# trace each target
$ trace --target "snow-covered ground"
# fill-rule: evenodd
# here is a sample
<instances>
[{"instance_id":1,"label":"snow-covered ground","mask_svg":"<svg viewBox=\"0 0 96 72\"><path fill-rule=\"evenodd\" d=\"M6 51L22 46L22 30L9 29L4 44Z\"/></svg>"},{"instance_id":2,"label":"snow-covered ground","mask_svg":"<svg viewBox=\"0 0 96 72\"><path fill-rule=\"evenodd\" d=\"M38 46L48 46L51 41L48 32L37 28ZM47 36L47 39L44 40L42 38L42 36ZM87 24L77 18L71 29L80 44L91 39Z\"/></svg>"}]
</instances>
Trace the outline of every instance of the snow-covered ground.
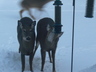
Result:
<instances>
[{"instance_id":1,"label":"snow-covered ground","mask_svg":"<svg viewBox=\"0 0 96 72\"><path fill-rule=\"evenodd\" d=\"M74 48L74 63L73 72L96 72L96 27L95 29L96 25L96 4L95 2L94 14L94 18L91 19L83 17L85 16L85 12L86 0L76 0L76 9L75 26L75 31ZM16 33L17 22L20 18L19 14L19 10L21 9L18 3L19 3L20 0L0 0L0 72L21 72L21 63L20 54L18 53L18 49L19 45L17 39L17 31ZM62 26L62 31L64 31L64 33L60 39L59 41L57 50L56 55L56 71L59 72L70 72L71 68L71 52L72 46L71 48L72 36L72 15L73 13L72 0L62 0L63 4L62 9L62 22L63 28ZM37 22L40 18L46 17L50 17L54 19L54 9L53 2L49 2L44 9L47 11L43 12L39 12L38 10L33 10L34 12L33 11L34 16L37 18ZM41 61L40 50L39 48L34 58L33 64L34 72L40 72L41 65ZM48 56L47 55L46 62L44 70L45 72L49 72L52 71L52 66L49 62ZM26 65L25 72L29 72L29 69L28 58L26 55ZM26 11L25 11L23 15L24 16L29 16Z\"/></svg>"}]
</instances>

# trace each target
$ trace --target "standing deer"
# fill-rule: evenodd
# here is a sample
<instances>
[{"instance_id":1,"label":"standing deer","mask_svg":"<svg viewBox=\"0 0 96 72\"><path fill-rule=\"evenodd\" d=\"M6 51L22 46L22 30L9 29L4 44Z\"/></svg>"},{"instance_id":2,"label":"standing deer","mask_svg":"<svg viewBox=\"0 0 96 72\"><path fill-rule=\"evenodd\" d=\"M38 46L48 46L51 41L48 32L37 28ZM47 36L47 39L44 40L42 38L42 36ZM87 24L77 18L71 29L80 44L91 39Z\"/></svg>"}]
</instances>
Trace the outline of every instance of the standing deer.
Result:
<instances>
[{"instance_id":1,"label":"standing deer","mask_svg":"<svg viewBox=\"0 0 96 72\"><path fill-rule=\"evenodd\" d=\"M30 71L33 72L32 66L33 56L34 58L33 53L35 41L35 30L34 32L35 28L35 21L33 21L29 18L27 17L25 17L20 20L18 20L17 32L17 36L20 47L19 45L19 52L21 52L21 58L22 68L22 72L24 71L25 67L25 55L28 55L29 57Z\"/></svg>"},{"instance_id":2,"label":"standing deer","mask_svg":"<svg viewBox=\"0 0 96 72\"><path fill-rule=\"evenodd\" d=\"M35 20L35 18L31 13L30 7L31 8L36 8L41 11L44 11L42 9L45 4L51 1L55 1L53 0L22 0L22 2L20 4L23 9L21 10L20 11L20 16L22 19L22 13L26 10L27 10L30 16Z\"/></svg>"},{"instance_id":3,"label":"standing deer","mask_svg":"<svg viewBox=\"0 0 96 72\"><path fill-rule=\"evenodd\" d=\"M63 33L64 32L62 32L58 34L57 34L53 32L54 30L53 24L54 26L54 21L50 18L44 18L40 20L39 21L37 25L37 32L36 45L34 53L34 55L40 43L41 50L41 54L42 62L41 71L43 71L44 65L45 63L46 51L48 52L50 60L50 62L53 62L53 72L57 72L55 70L55 54L57 46L57 45L59 38ZM51 53L53 54L50 54Z\"/></svg>"}]
</instances>

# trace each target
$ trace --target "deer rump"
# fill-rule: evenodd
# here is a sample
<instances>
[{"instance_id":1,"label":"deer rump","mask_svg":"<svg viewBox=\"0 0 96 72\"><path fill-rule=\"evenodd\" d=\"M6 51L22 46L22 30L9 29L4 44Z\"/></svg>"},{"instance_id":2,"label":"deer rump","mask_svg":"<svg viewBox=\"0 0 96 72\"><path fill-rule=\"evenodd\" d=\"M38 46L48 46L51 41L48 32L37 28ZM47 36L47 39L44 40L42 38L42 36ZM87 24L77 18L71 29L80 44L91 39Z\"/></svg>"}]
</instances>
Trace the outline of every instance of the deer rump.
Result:
<instances>
[{"instance_id":1,"label":"deer rump","mask_svg":"<svg viewBox=\"0 0 96 72\"><path fill-rule=\"evenodd\" d=\"M49 55L50 62L52 63L53 61L53 72L57 72L55 70L55 54L58 42L59 38L63 33L64 32L62 32L58 34L54 33L54 27L53 27L55 23L51 18L44 18L40 20L39 21L37 25L37 32L36 45L34 53L34 55L40 43L41 51L41 58L42 60L41 71L43 71L45 62L46 52L47 51Z\"/></svg>"},{"instance_id":2,"label":"deer rump","mask_svg":"<svg viewBox=\"0 0 96 72\"><path fill-rule=\"evenodd\" d=\"M34 53L34 55L40 43L41 49L41 56L42 62L40 63L42 63L41 67L41 71L43 71L45 62L46 52L47 51L49 55L50 62L52 62L53 66L53 72L56 72L55 67L55 54L58 42L59 38L63 33L64 32L58 33L60 34L56 33L58 34L54 33L54 27L53 27L55 23L51 18L44 18L40 20L39 21L37 25L37 32L36 45Z\"/></svg>"},{"instance_id":3,"label":"deer rump","mask_svg":"<svg viewBox=\"0 0 96 72\"><path fill-rule=\"evenodd\" d=\"M54 28L53 30L54 21L52 19L48 18L44 18L40 20L37 25L37 42L40 43L41 48L45 51L55 50L53 49L57 47L58 38L55 39L55 42L54 39L54 35L56 33L53 33Z\"/></svg>"}]
</instances>

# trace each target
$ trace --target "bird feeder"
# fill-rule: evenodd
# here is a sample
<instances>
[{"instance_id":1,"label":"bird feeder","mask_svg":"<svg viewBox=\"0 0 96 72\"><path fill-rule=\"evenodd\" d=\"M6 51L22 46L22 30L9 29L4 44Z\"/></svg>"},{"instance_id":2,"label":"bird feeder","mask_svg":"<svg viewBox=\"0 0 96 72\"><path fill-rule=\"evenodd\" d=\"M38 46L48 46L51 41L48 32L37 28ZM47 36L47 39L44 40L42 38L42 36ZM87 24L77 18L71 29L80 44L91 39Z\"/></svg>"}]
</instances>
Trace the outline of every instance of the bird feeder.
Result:
<instances>
[{"instance_id":1,"label":"bird feeder","mask_svg":"<svg viewBox=\"0 0 96 72\"><path fill-rule=\"evenodd\" d=\"M55 6L55 18L54 31L56 33L61 33L61 26L62 28L61 21L61 5L63 5L61 1L60 0L56 0L53 5Z\"/></svg>"},{"instance_id":2,"label":"bird feeder","mask_svg":"<svg viewBox=\"0 0 96 72\"><path fill-rule=\"evenodd\" d=\"M93 16L94 4L94 0L87 0L86 10L86 14L85 17L90 18L94 17Z\"/></svg>"}]
</instances>

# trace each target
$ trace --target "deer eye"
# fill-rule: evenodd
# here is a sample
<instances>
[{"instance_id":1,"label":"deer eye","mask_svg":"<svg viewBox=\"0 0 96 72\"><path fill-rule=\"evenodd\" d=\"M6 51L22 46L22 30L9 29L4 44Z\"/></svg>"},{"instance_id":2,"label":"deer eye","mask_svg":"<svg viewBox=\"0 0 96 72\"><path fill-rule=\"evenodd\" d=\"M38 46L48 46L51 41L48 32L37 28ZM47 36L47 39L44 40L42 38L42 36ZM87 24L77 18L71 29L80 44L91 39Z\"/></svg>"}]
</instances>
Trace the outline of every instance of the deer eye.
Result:
<instances>
[{"instance_id":1,"label":"deer eye","mask_svg":"<svg viewBox=\"0 0 96 72\"><path fill-rule=\"evenodd\" d=\"M23 32L26 32L26 29L23 29Z\"/></svg>"},{"instance_id":2,"label":"deer eye","mask_svg":"<svg viewBox=\"0 0 96 72\"><path fill-rule=\"evenodd\" d=\"M32 29L28 30L31 32L32 32Z\"/></svg>"}]
</instances>

